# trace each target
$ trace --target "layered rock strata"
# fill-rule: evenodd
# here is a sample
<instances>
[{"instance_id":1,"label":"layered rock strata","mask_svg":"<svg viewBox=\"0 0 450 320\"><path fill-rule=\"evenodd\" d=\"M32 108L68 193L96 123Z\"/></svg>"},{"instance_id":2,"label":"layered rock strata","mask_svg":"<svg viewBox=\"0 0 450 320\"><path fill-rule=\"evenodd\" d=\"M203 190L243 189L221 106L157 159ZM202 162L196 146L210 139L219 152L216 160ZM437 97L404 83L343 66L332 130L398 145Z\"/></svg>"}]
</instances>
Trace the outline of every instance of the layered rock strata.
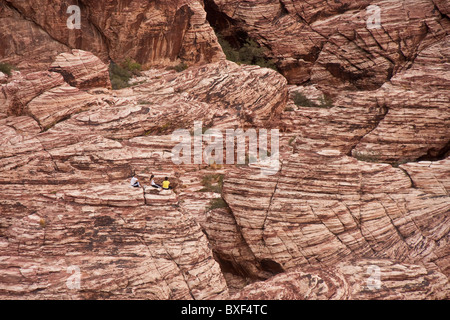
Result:
<instances>
[{"instance_id":1,"label":"layered rock strata","mask_svg":"<svg viewBox=\"0 0 450 320\"><path fill-rule=\"evenodd\" d=\"M299 268L276 276L266 281L250 285L231 298L233 299L268 300L390 300L407 299L411 300L436 299L448 299L448 290L441 290L449 286L447 279L443 274L428 271L422 266L406 264L396 264L386 260L375 260L365 259L349 263L340 263L335 266L325 269L314 269L310 270Z\"/></svg>"},{"instance_id":2,"label":"layered rock strata","mask_svg":"<svg viewBox=\"0 0 450 320\"><path fill-rule=\"evenodd\" d=\"M17 66L22 70L45 70L57 55L62 52L68 52L72 49L80 49L92 52L105 62L112 60L119 63L128 58L136 60L146 68L150 66L173 66L182 62L191 65L216 61L224 57L212 28L206 20L206 15L201 2L194 0L149 2L145 1L136 1L128 3L112 1L95 1L85 0L78 2L76 9L71 8L72 3L66 1L56 4L45 1L36 1L28 3L12 0L1 0L0 5L0 18L1 22L0 37L4 43L0 51L0 59Z\"/></svg>"},{"instance_id":3,"label":"layered rock strata","mask_svg":"<svg viewBox=\"0 0 450 320\"><path fill-rule=\"evenodd\" d=\"M398 72L409 67L419 53L424 49L442 40L448 34L449 24L445 14L446 8L444 4L438 1L436 6L432 0L423 0L412 3L407 1L341 1L337 2L284 0L262 0L249 3L232 0L206 0L210 23L230 41L238 44L252 39L267 49L267 57L275 60L278 68L292 84L313 83L329 87L338 87L342 89L376 89Z\"/></svg>"}]
</instances>

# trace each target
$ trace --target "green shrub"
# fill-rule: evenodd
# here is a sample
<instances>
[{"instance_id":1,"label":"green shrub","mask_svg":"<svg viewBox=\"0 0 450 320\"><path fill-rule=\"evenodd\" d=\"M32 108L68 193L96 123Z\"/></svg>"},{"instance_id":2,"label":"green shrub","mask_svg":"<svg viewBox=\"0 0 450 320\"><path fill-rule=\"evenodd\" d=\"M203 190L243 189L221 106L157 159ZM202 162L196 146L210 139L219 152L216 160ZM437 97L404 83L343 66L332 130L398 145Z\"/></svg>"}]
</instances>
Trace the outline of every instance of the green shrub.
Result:
<instances>
[{"instance_id":1,"label":"green shrub","mask_svg":"<svg viewBox=\"0 0 450 320\"><path fill-rule=\"evenodd\" d=\"M288 144L290 146L292 146L293 142L295 141L297 137L295 136L294 136L290 138Z\"/></svg>"},{"instance_id":2,"label":"green shrub","mask_svg":"<svg viewBox=\"0 0 450 320\"><path fill-rule=\"evenodd\" d=\"M294 95L293 99L294 103L298 106L311 107L317 107L317 104L313 101L308 98L300 92L296 92Z\"/></svg>"},{"instance_id":3,"label":"green shrub","mask_svg":"<svg viewBox=\"0 0 450 320\"><path fill-rule=\"evenodd\" d=\"M155 103L145 100L139 100L138 103L140 105L151 105Z\"/></svg>"},{"instance_id":4,"label":"green shrub","mask_svg":"<svg viewBox=\"0 0 450 320\"><path fill-rule=\"evenodd\" d=\"M221 198L216 198L212 199L206 209L208 211L215 209L222 208L229 208L228 204L220 197Z\"/></svg>"},{"instance_id":5,"label":"green shrub","mask_svg":"<svg viewBox=\"0 0 450 320\"><path fill-rule=\"evenodd\" d=\"M207 174L202 178L202 182L203 188L198 191L200 192L209 192L222 193L224 175L222 174Z\"/></svg>"},{"instance_id":6,"label":"green shrub","mask_svg":"<svg viewBox=\"0 0 450 320\"><path fill-rule=\"evenodd\" d=\"M182 62L181 63L173 67L174 70L178 72L181 72L187 69L188 67L188 65L186 63Z\"/></svg>"},{"instance_id":7,"label":"green shrub","mask_svg":"<svg viewBox=\"0 0 450 320\"><path fill-rule=\"evenodd\" d=\"M246 39L244 44L240 48L236 48L232 47L230 43L226 40L224 38L221 34L217 33L217 37L220 45L228 60L241 64L257 65L264 68L270 68L276 71L278 71L274 62L266 57L266 51L264 47L259 46L257 42L251 39Z\"/></svg>"},{"instance_id":8,"label":"green shrub","mask_svg":"<svg viewBox=\"0 0 450 320\"><path fill-rule=\"evenodd\" d=\"M222 48L222 49L226 56L227 60L229 60L237 63L238 61L239 63L239 54L238 50L232 47L229 42L225 40L221 34L217 33L216 33L218 40L219 43Z\"/></svg>"},{"instance_id":9,"label":"green shrub","mask_svg":"<svg viewBox=\"0 0 450 320\"><path fill-rule=\"evenodd\" d=\"M126 58L121 64L121 67L126 70L137 76L141 75L142 68L141 64L138 63L130 58Z\"/></svg>"},{"instance_id":10,"label":"green shrub","mask_svg":"<svg viewBox=\"0 0 450 320\"><path fill-rule=\"evenodd\" d=\"M110 78L112 86L113 89L116 90L128 87L130 86L129 81L130 80L132 76L131 72L130 72L118 65L114 63L111 63L109 69Z\"/></svg>"},{"instance_id":11,"label":"green shrub","mask_svg":"<svg viewBox=\"0 0 450 320\"><path fill-rule=\"evenodd\" d=\"M319 107L324 108L329 108L333 107L333 103L331 98L329 96L325 95L324 95L318 100L320 100L320 104Z\"/></svg>"},{"instance_id":12,"label":"green shrub","mask_svg":"<svg viewBox=\"0 0 450 320\"><path fill-rule=\"evenodd\" d=\"M110 78L113 90L116 90L126 88L130 86L129 82L133 75L139 75L142 68L140 64L129 58L127 58L119 65L113 62L111 62L109 69Z\"/></svg>"},{"instance_id":13,"label":"green shrub","mask_svg":"<svg viewBox=\"0 0 450 320\"><path fill-rule=\"evenodd\" d=\"M9 76L11 76L11 71L16 68L10 64L8 63L0 63L0 72L1 72Z\"/></svg>"},{"instance_id":14,"label":"green shrub","mask_svg":"<svg viewBox=\"0 0 450 320\"><path fill-rule=\"evenodd\" d=\"M300 92L296 92L294 95L293 99L294 103L298 106L308 107L325 108L329 108L333 107L333 103L331 99L331 98L326 95L323 95L323 96L319 98L320 104L318 104L308 98Z\"/></svg>"}]
</instances>

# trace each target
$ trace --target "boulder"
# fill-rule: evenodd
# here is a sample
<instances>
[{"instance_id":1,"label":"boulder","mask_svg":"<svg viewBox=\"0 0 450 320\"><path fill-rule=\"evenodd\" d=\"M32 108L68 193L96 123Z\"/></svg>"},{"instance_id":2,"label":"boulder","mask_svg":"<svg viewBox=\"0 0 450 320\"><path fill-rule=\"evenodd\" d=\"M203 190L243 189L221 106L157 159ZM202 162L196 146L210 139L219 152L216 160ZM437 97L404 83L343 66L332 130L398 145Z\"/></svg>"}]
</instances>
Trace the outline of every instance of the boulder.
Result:
<instances>
[{"instance_id":1,"label":"boulder","mask_svg":"<svg viewBox=\"0 0 450 320\"><path fill-rule=\"evenodd\" d=\"M111 84L109 76L108 66L90 52L74 49L71 54L69 53L63 53L57 56L55 60L50 66L49 71L56 72L62 74L66 82L72 86L82 89L90 89L100 87L111 88Z\"/></svg>"}]
</instances>

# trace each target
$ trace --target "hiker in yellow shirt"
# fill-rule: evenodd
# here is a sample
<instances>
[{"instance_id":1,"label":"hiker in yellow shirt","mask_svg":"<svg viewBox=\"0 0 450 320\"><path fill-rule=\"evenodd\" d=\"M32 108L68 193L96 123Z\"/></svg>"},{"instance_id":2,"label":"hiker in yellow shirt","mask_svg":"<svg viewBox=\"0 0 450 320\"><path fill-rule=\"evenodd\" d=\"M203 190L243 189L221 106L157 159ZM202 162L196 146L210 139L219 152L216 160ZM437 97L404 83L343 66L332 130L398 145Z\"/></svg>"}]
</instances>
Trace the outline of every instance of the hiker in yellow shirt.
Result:
<instances>
[{"instance_id":1,"label":"hiker in yellow shirt","mask_svg":"<svg viewBox=\"0 0 450 320\"><path fill-rule=\"evenodd\" d=\"M162 188L166 190L171 189L170 186L169 188L170 183L167 176L166 178L165 176L165 179L162 184Z\"/></svg>"}]
</instances>

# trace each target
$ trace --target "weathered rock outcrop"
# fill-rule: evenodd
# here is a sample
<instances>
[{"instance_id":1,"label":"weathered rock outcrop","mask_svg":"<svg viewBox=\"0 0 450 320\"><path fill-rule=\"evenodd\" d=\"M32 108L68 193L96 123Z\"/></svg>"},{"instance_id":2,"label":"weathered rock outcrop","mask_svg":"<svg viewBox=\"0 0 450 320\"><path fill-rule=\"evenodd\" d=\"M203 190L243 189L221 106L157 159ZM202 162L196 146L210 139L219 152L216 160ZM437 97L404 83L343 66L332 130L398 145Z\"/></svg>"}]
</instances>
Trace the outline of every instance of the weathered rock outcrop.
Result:
<instances>
[{"instance_id":1,"label":"weathered rock outcrop","mask_svg":"<svg viewBox=\"0 0 450 320\"><path fill-rule=\"evenodd\" d=\"M128 2L83 0L78 3L80 10L80 29L69 29L66 21L74 22L70 16L76 12L68 11L70 3L64 2L56 4L43 1L34 1L29 3L13 0L1 0L0 5L1 34L2 44L0 51L0 60L4 60L18 66L22 70L35 69L46 69L57 54L75 49L80 49L92 52L106 62L111 59L120 63L127 58L134 59L146 67L175 65L183 61L188 64L193 64L217 61L223 54L212 29L206 21L206 15L201 2L194 0L172 1L138 1Z\"/></svg>"},{"instance_id":2,"label":"weathered rock outcrop","mask_svg":"<svg viewBox=\"0 0 450 320\"><path fill-rule=\"evenodd\" d=\"M2 218L0 295L4 299L18 298L37 299L206 299L227 297L227 288L219 267L213 258L206 239L196 222L177 211L170 202L148 206L143 205L142 189L135 190L127 185L122 185L122 193L127 202L118 204L117 187L102 184L99 188L84 189L85 194L78 195L63 188L55 188L55 194L46 194L44 185L35 189L21 185L9 185L2 189ZM39 203L45 204L51 201L53 205L39 207ZM129 201L133 198L141 200L132 205ZM110 190L111 201L103 194ZM79 284L70 281L79 275ZM92 201L84 197L88 192ZM71 275L76 269L80 273ZM15 205L6 205L9 201ZM33 207L33 211L25 210Z\"/></svg>"},{"instance_id":3,"label":"weathered rock outcrop","mask_svg":"<svg viewBox=\"0 0 450 320\"><path fill-rule=\"evenodd\" d=\"M437 8L432 0L410 1L343 1L329 2L325 1L269 0L260 0L249 3L233 0L207 0L208 19L225 37L235 42L243 41L245 37L251 38L269 50L268 57L276 60L279 69L292 84L300 84L309 82L327 86L351 89L376 89L399 71L408 67L420 51L436 42L443 41L449 29L449 23L445 16L445 5L438 1ZM376 10L370 10L369 5L379 6L380 24L376 26ZM444 7L440 13L438 7Z\"/></svg>"},{"instance_id":4,"label":"weathered rock outcrop","mask_svg":"<svg viewBox=\"0 0 450 320\"><path fill-rule=\"evenodd\" d=\"M449 220L449 197L425 193L412 187L411 180L403 171L386 164L375 164L361 161L334 153L324 151L319 153L303 152L283 160L279 175L269 177L259 176L257 170L249 168L227 173L224 182L224 198L231 209L238 229L258 261L270 261L274 271L289 270L298 266L328 267L346 259L367 257L386 258L409 263L424 263L435 270L445 271L449 255L447 239Z\"/></svg>"},{"instance_id":5,"label":"weathered rock outcrop","mask_svg":"<svg viewBox=\"0 0 450 320\"><path fill-rule=\"evenodd\" d=\"M0 129L1 133L0 144L3 148L20 143L28 137L33 136L39 133L41 129L39 125L35 120L30 117L24 116L20 116L18 117L9 117L5 119L0 119Z\"/></svg>"},{"instance_id":6,"label":"weathered rock outcrop","mask_svg":"<svg viewBox=\"0 0 450 320\"><path fill-rule=\"evenodd\" d=\"M388 111L378 126L363 138L355 148L354 152L366 153L371 152L381 161L399 162L411 160L424 159L433 160L442 158L448 155L449 150L450 133L448 129L450 125L450 86L447 80L450 75L450 36L444 41L425 49L418 55L410 68L397 74L387 83L371 94L378 104L387 107ZM361 92L356 95L361 96Z\"/></svg>"},{"instance_id":7,"label":"weathered rock outcrop","mask_svg":"<svg viewBox=\"0 0 450 320\"><path fill-rule=\"evenodd\" d=\"M133 170L147 173L141 166L150 166L154 169L167 163L168 159L161 157L164 153L164 147L150 146L138 149L98 136L75 131L58 131L56 128L15 143L1 154L1 181L2 187L0 204L1 220L1 262L0 295L5 299L18 297L30 299L130 299L206 299L227 297L227 288L219 266L213 257L205 236L195 220L181 212L174 192L153 194L142 189L129 187L129 177ZM72 265L80 272L80 290L72 290L69 284ZM139 175L144 185L144 176Z\"/></svg>"},{"instance_id":8,"label":"weathered rock outcrop","mask_svg":"<svg viewBox=\"0 0 450 320\"><path fill-rule=\"evenodd\" d=\"M102 63L100 59L91 53L84 51L75 49L70 53L63 53L57 56L55 60L51 65L49 71L60 73L62 74L66 82L71 85L81 89L87 89L99 87L107 88L111 87L110 77L107 64Z\"/></svg>"},{"instance_id":9,"label":"weathered rock outcrop","mask_svg":"<svg viewBox=\"0 0 450 320\"><path fill-rule=\"evenodd\" d=\"M28 74L24 76L19 73L15 73L9 80L9 82L1 86L0 97L0 117L15 116L19 116L24 114L26 107L31 100L48 90L64 84L65 83L62 76L56 73L52 73L47 71L42 71Z\"/></svg>"},{"instance_id":10,"label":"weathered rock outcrop","mask_svg":"<svg viewBox=\"0 0 450 320\"><path fill-rule=\"evenodd\" d=\"M82 30L67 30L66 2L50 5L44 1L0 0L0 59L20 67L0 76L0 299L440 299L449 299L450 239L449 76L448 6L441 0L399 1L282 1L264 0L252 1L210 0L202 1L80 1ZM264 176L257 164L223 164L212 162L177 164L173 161L174 131L180 128L194 142L194 121L202 121L203 148L212 140L206 129L280 129L280 152L270 146L270 155L280 155L280 170ZM238 43L251 37L267 48L288 80L274 70L225 61L207 19L228 39ZM108 75L108 60L135 59L145 67L123 90L112 90ZM366 7L372 3L381 7L381 28L368 28ZM149 186L151 174L159 183L168 176L174 190L162 190ZM140 189L129 186L133 174L140 180ZM167 68L184 61L189 67ZM204 151L193 148L192 157Z\"/></svg>"},{"instance_id":11,"label":"weathered rock outcrop","mask_svg":"<svg viewBox=\"0 0 450 320\"><path fill-rule=\"evenodd\" d=\"M42 129L47 129L63 119L66 119L72 115L86 110L95 105L102 104L96 97L78 89L91 89L99 86L107 88L111 86L109 78L108 67L96 57L90 53L77 50L71 54L67 53L59 55L50 69L55 72L45 71L35 72L23 75L19 72L14 73L7 83L1 86L0 103L0 116L30 116L38 122Z\"/></svg>"},{"instance_id":12,"label":"weathered rock outcrop","mask_svg":"<svg viewBox=\"0 0 450 320\"><path fill-rule=\"evenodd\" d=\"M448 157L450 136L448 129L450 125L449 119L450 87L447 80L450 76L449 60L450 56L448 36L444 41L435 44L421 51L415 59L410 68L400 71L380 88L373 91L352 91L341 92L333 96L332 108L319 108L291 103L287 106L291 111L283 114L283 122L292 139L290 143L295 150L317 150L321 148L335 149L360 159L387 162L397 165L404 162L420 160L438 160ZM294 87L290 89L291 97L300 92L312 101L316 101L327 92L314 86Z\"/></svg>"},{"instance_id":13,"label":"weathered rock outcrop","mask_svg":"<svg viewBox=\"0 0 450 320\"><path fill-rule=\"evenodd\" d=\"M440 272L430 272L421 266L406 264L395 264L388 260L376 259L371 260L366 259L356 261L352 263L341 263L325 269L309 269L299 268L276 276L266 281L250 285L232 297L232 299L267 300L357 300L381 299L390 300L405 299L414 300L433 299L448 299L448 278Z\"/></svg>"},{"instance_id":14,"label":"weathered rock outcrop","mask_svg":"<svg viewBox=\"0 0 450 320\"><path fill-rule=\"evenodd\" d=\"M9 2L2 0L0 3L0 61L9 63L15 66L21 70L47 70L48 67L59 53L69 51L69 48L65 44L55 40L51 35L42 29L39 25L23 16L19 11L10 6ZM37 6L38 12L43 12L42 17L46 16L46 10L41 4Z\"/></svg>"},{"instance_id":15,"label":"weathered rock outcrop","mask_svg":"<svg viewBox=\"0 0 450 320\"><path fill-rule=\"evenodd\" d=\"M439 161L423 161L404 164L399 166L402 169L406 171L411 179L413 185L417 188L422 189L427 193L442 195L449 195L450 189L450 159L448 156L447 158Z\"/></svg>"},{"instance_id":16,"label":"weathered rock outcrop","mask_svg":"<svg viewBox=\"0 0 450 320\"><path fill-rule=\"evenodd\" d=\"M205 125L234 124L239 127L250 120L262 124L279 115L286 105L287 91L285 79L272 70L251 66L241 67L231 62L224 61L200 67L193 67L183 72L154 70L143 76L145 83L120 91L113 92L106 89L83 90L65 83L61 74L41 71L42 76L59 81L33 85L34 77L17 74L26 90L11 90L15 78L1 87L7 93L5 101L21 101L21 116L10 116L0 120L0 129L3 134L0 156L0 176L1 192L0 209L1 259L0 297L7 299L17 297L32 299L122 299L126 298L149 299L207 299L228 298L228 288L220 266L196 216L188 209L194 202L180 203L178 194L181 190L180 174L199 166L175 166L171 159L171 150L176 143L168 134L176 128L193 129L193 120L204 120ZM177 192L157 191L148 186L150 173L155 173L158 180L169 175L174 186L180 186ZM70 283L72 266L80 272L81 289L71 290ZM64 68L73 74L76 82L85 79L85 73L77 72L78 60ZM129 180L134 171L145 188L130 188ZM202 214L211 197L207 195L196 211ZM247 94L237 94L236 87ZM228 95L226 99L220 99L220 94Z\"/></svg>"},{"instance_id":17,"label":"weathered rock outcrop","mask_svg":"<svg viewBox=\"0 0 450 320\"><path fill-rule=\"evenodd\" d=\"M109 105L93 108L88 112L73 116L70 120L62 125L79 127L84 130L94 130L107 137L118 139L126 139L138 136L168 134L179 128L193 130L195 120L202 121L205 127L225 127L232 128L246 125L269 125L271 119L279 118L287 100L286 80L280 75L272 70L251 66L240 67L234 63L225 60L216 63L198 67L193 67L180 74L171 71L159 76L145 78L145 83L118 93L116 99L104 95L103 100ZM264 87L263 92L252 89L260 85Z\"/></svg>"}]
</instances>

